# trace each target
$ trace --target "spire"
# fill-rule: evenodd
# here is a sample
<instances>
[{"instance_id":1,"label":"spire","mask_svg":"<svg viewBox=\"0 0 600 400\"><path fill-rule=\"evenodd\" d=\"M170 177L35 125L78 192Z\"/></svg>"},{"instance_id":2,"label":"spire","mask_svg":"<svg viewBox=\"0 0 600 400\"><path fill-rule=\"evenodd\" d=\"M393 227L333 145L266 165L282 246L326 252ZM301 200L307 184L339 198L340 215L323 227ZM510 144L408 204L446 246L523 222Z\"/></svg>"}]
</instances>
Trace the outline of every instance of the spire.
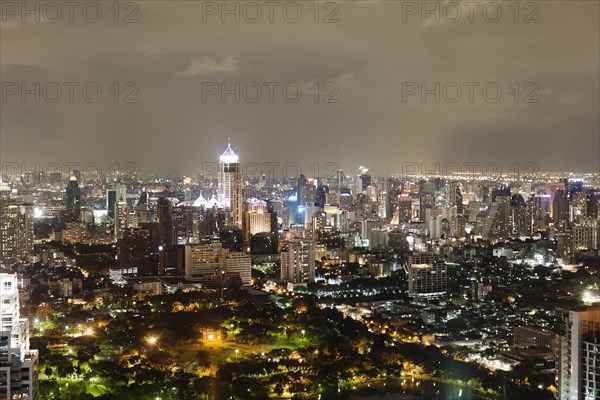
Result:
<instances>
[{"instance_id":1,"label":"spire","mask_svg":"<svg viewBox=\"0 0 600 400\"><path fill-rule=\"evenodd\" d=\"M229 140L228 141L228 146L221 156L220 157L220 161L227 164L231 163L235 163L239 162L239 158L235 153L231 147Z\"/></svg>"}]
</instances>

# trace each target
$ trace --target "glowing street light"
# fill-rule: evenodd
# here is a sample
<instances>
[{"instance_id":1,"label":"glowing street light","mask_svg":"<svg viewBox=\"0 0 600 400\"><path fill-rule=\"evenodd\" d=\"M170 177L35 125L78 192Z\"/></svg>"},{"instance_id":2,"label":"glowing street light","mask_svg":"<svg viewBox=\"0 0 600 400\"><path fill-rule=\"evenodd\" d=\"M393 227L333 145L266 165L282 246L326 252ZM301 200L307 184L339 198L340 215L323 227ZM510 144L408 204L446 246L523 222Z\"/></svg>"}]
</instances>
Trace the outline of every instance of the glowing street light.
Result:
<instances>
[{"instance_id":1,"label":"glowing street light","mask_svg":"<svg viewBox=\"0 0 600 400\"><path fill-rule=\"evenodd\" d=\"M239 351L240 350L236 349L234 351L236 358L237 359Z\"/></svg>"},{"instance_id":2,"label":"glowing street light","mask_svg":"<svg viewBox=\"0 0 600 400\"><path fill-rule=\"evenodd\" d=\"M147 340L148 344L153 345L155 345L157 342L157 338L155 336L151 336L147 338Z\"/></svg>"}]
</instances>

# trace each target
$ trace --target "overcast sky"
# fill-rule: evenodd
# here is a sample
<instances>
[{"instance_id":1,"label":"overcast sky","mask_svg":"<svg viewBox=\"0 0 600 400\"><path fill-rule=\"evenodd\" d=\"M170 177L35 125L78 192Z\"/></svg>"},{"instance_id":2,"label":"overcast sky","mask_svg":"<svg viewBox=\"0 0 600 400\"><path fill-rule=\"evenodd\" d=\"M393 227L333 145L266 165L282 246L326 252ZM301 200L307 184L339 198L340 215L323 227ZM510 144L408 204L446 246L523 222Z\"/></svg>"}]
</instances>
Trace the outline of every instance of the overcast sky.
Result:
<instances>
[{"instance_id":1,"label":"overcast sky","mask_svg":"<svg viewBox=\"0 0 600 400\"><path fill-rule=\"evenodd\" d=\"M335 4L299 1L283 10L284 1L273 5L273 22L269 22L269 7L260 4L263 16L253 24L256 8L242 9L239 24L230 15L225 23L221 22L224 2L178 1L142 1L120 6L117 24L112 1L98 1L103 15L96 24L84 20L81 2L69 23L69 10L58 1L62 14L55 23L56 9L42 9L47 2L28 2L32 9L40 6L40 23L30 14L24 24L20 2L2 2L0 53L2 89L0 154L2 162L95 162L107 168L113 163L137 162L141 173L191 175L201 170L203 162L215 161L230 139L242 162L299 162L305 169L311 164L333 162L354 175L363 164L377 175L401 172L402 163L497 162L505 169L514 163L536 162L542 170L600 171L599 1L549 1L521 2L477 2L426 2L431 8L440 7L439 22L430 14L422 22L423 2L381 1L340 1ZM231 94L222 103L220 94L206 94L223 82L232 89L236 82L247 89L237 104ZM12 94L22 82L32 89L37 81L42 85L39 104L30 93L22 102L21 93ZM90 100L83 97L82 86L95 81L102 90L102 99L93 104L94 87L88 85ZM439 103L431 93L421 100L422 83L432 90L440 82ZM55 89L49 81L63 86L62 98L54 104ZM72 103L65 82L77 82ZM257 94L252 81L263 87L262 96L252 103ZM295 104L291 100L299 86L303 97ZM274 82L272 103L265 82ZM96 9L86 8L88 21L94 18ZM472 102L465 82L473 82ZM298 22L292 23L298 9L303 12ZM462 97L457 99L456 85L462 88ZM493 102L499 87L503 98ZM319 87L319 101L315 103L316 83ZM288 100L281 91L288 83ZM122 103L127 96L138 103ZM493 23L499 9L503 14ZM123 23L126 18L139 22Z\"/></svg>"}]
</instances>

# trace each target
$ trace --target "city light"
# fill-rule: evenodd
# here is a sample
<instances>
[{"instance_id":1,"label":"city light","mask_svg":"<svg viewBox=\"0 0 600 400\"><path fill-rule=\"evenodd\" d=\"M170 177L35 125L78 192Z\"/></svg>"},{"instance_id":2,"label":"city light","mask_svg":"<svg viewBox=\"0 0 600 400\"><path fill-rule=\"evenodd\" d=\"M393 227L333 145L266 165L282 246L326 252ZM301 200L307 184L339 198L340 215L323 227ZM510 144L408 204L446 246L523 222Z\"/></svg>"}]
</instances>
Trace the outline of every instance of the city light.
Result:
<instances>
[{"instance_id":1,"label":"city light","mask_svg":"<svg viewBox=\"0 0 600 400\"><path fill-rule=\"evenodd\" d=\"M566 400L598 397L600 348L600 173L598 87L598 1L308 1L66 2L0 1L2 48L0 186L0 398L39 399L285 399L448 398Z\"/></svg>"}]
</instances>

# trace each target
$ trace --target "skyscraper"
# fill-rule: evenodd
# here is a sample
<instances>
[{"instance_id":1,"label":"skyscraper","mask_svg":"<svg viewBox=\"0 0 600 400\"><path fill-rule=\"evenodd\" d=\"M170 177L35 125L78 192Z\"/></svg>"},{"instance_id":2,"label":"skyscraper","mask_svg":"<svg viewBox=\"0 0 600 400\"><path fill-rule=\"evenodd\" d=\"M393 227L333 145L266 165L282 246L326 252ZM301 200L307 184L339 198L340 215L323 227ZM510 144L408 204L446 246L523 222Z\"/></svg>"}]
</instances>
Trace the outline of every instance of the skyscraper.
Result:
<instances>
[{"instance_id":1,"label":"skyscraper","mask_svg":"<svg viewBox=\"0 0 600 400\"><path fill-rule=\"evenodd\" d=\"M107 214L109 218L114 219L115 217L115 207L117 200L117 191L114 189L107 189L106 192L106 202Z\"/></svg>"},{"instance_id":2,"label":"skyscraper","mask_svg":"<svg viewBox=\"0 0 600 400\"><path fill-rule=\"evenodd\" d=\"M539 230L544 231L547 229L548 225L551 220L551 195L544 193L542 194L537 194L534 198L534 211L533 226L534 230Z\"/></svg>"},{"instance_id":3,"label":"skyscraper","mask_svg":"<svg viewBox=\"0 0 600 400\"><path fill-rule=\"evenodd\" d=\"M371 186L372 180L371 176L368 173L368 168L361 166L359 168L361 174L357 175L356 183L356 187L355 189L357 194L359 193L368 194L369 188Z\"/></svg>"},{"instance_id":4,"label":"skyscraper","mask_svg":"<svg viewBox=\"0 0 600 400\"><path fill-rule=\"evenodd\" d=\"M449 207L456 207L457 211L457 214L463 214L463 199L459 182L452 182L447 186L448 192L448 203Z\"/></svg>"},{"instance_id":5,"label":"skyscraper","mask_svg":"<svg viewBox=\"0 0 600 400\"><path fill-rule=\"evenodd\" d=\"M305 215L305 208L307 200L307 188L308 182L306 176L302 174L298 177L297 184L297 223L304 223Z\"/></svg>"},{"instance_id":6,"label":"skyscraper","mask_svg":"<svg viewBox=\"0 0 600 400\"><path fill-rule=\"evenodd\" d=\"M123 235L124 229L128 227L128 216L129 218L127 203L122 197L115 204L114 232L115 241L118 240L123 239Z\"/></svg>"},{"instance_id":7,"label":"skyscraper","mask_svg":"<svg viewBox=\"0 0 600 400\"><path fill-rule=\"evenodd\" d=\"M160 227L160 245L167 249L169 249L176 244L176 236L174 226L174 211L173 202L171 199L164 197L159 197L158 202L158 220Z\"/></svg>"},{"instance_id":8,"label":"skyscraper","mask_svg":"<svg viewBox=\"0 0 600 400\"><path fill-rule=\"evenodd\" d=\"M156 274L158 270L159 228L158 223L143 223L137 228L125 228L123 231L123 238L118 241L118 260L117 265L119 269L137 268L137 272L142 275L147 274L151 275Z\"/></svg>"},{"instance_id":9,"label":"skyscraper","mask_svg":"<svg viewBox=\"0 0 600 400\"><path fill-rule=\"evenodd\" d=\"M80 211L80 189L77 180L75 176L71 176L66 188L65 197L65 205L66 211L70 213L77 219L79 219Z\"/></svg>"},{"instance_id":10,"label":"skyscraper","mask_svg":"<svg viewBox=\"0 0 600 400\"><path fill-rule=\"evenodd\" d=\"M297 183L297 197L298 207L304 207L305 203L307 199L306 187L308 183L308 181L305 175L301 174L298 178Z\"/></svg>"},{"instance_id":11,"label":"skyscraper","mask_svg":"<svg viewBox=\"0 0 600 400\"><path fill-rule=\"evenodd\" d=\"M242 225L242 182L239 158L234 152L228 142L228 147L220 157L218 180L218 201L224 208L228 216L228 224L237 225L240 229Z\"/></svg>"},{"instance_id":12,"label":"skyscraper","mask_svg":"<svg viewBox=\"0 0 600 400\"><path fill-rule=\"evenodd\" d=\"M483 228L482 235L484 239L507 239L512 231L511 220L511 212L510 208L511 196L498 195L492 203L491 203L488 215Z\"/></svg>"},{"instance_id":13,"label":"skyscraper","mask_svg":"<svg viewBox=\"0 0 600 400\"><path fill-rule=\"evenodd\" d=\"M511 197L511 209L512 231L513 234L527 236L531 235L532 218L530 205L526 202L521 194L516 194Z\"/></svg>"},{"instance_id":14,"label":"skyscraper","mask_svg":"<svg viewBox=\"0 0 600 400\"><path fill-rule=\"evenodd\" d=\"M598 348L595 336L600 330L600 307L572 310L561 310L562 314L556 358L557 362L557 378L558 388L557 397L561 400L597 399L597 387L590 387L589 383L598 380L596 364L590 364L589 361L597 358Z\"/></svg>"},{"instance_id":15,"label":"skyscraper","mask_svg":"<svg viewBox=\"0 0 600 400\"><path fill-rule=\"evenodd\" d=\"M29 321L25 318L20 318L18 283L16 274L0 273L0 300L2 305L0 309L1 318L0 325L0 399L26 399L37 400L39 383L38 376L39 363L37 350L30 350L29 345Z\"/></svg>"},{"instance_id":16,"label":"skyscraper","mask_svg":"<svg viewBox=\"0 0 600 400\"><path fill-rule=\"evenodd\" d=\"M554 194L554 198L552 204L552 209L553 223L558 229L565 230L569 222L569 205L568 194L565 189L558 189Z\"/></svg>"},{"instance_id":17,"label":"skyscraper","mask_svg":"<svg viewBox=\"0 0 600 400\"><path fill-rule=\"evenodd\" d=\"M420 199L419 217L421 222L425 222L427 219L427 210L431 210L435 205L435 198L432 194L424 193L426 194L421 194Z\"/></svg>"}]
</instances>

